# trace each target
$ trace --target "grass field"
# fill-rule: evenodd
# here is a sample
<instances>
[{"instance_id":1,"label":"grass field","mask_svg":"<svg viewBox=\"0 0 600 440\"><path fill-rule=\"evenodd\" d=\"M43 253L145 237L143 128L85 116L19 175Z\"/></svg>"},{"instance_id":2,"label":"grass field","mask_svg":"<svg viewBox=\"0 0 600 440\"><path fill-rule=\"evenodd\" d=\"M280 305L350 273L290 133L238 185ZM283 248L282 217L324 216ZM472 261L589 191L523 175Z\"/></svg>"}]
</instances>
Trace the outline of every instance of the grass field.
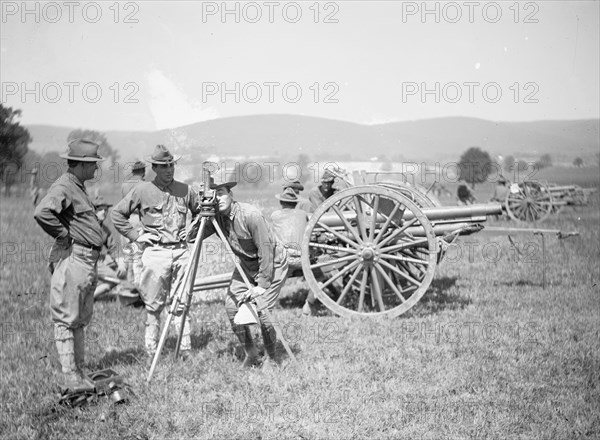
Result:
<instances>
[{"instance_id":1,"label":"grass field","mask_svg":"<svg viewBox=\"0 0 600 440\"><path fill-rule=\"evenodd\" d=\"M44 259L51 241L34 222L29 200L0 199L1 260L0 279L1 348L0 367L0 438L49 439L107 438L112 439L213 438L298 439L384 438L429 439L494 438L598 438L600 434L600 230L600 206L597 192L587 207L568 208L541 226L579 231L581 235L561 241L550 235L546 239L546 288L542 289L542 256L539 236L513 234L518 253L505 237L484 233L462 238L441 263L431 288L418 304L406 314L394 320L344 319L322 310L318 317L301 318L301 306L307 292L305 283L293 278L284 288L274 316L280 322L301 366L297 370L283 352L281 366L266 370L242 370L236 341L231 333L218 295L198 295L191 310L193 355L187 362L173 362L174 334L170 336L151 386L146 384L147 367L143 352L143 310L122 307L116 302L96 302L93 322L87 332L87 371L110 367L125 377L135 394L127 405L114 406L104 400L83 409L68 409L57 405L57 378L58 364L48 306L49 276ZM222 254L207 256L199 270L201 275L225 272L232 266ZM240 201L251 196L270 212L273 196L238 193ZM598 187L597 175L582 184ZM517 226L506 220L493 225Z\"/></svg>"}]
</instances>

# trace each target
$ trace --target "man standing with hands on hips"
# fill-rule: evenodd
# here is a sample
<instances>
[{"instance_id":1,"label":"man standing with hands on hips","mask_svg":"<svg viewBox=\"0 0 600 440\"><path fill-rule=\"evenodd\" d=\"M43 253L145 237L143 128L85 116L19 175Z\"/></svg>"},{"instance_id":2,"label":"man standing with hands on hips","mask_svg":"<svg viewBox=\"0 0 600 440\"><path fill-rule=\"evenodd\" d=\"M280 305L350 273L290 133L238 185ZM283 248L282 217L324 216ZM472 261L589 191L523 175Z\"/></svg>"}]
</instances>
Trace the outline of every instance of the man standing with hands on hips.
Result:
<instances>
[{"instance_id":1,"label":"man standing with hands on hips","mask_svg":"<svg viewBox=\"0 0 600 440\"><path fill-rule=\"evenodd\" d=\"M97 263L103 242L101 225L96 216L94 205L87 193L84 182L94 178L99 162L104 159L98 155L99 144L89 138L71 140L68 145L68 152L59 157L67 159L68 171L55 181L35 210L34 217L43 230L55 239L49 260L49 266L52 274L51 283L50 305L53 319L55 340L62 371L62 380L64 387L71 390L87 386L82 370L84 365L85 350L84 343L84 329L92 320L95 287L97 282Z\"/></svg>"},{"instance_id":2,"label":"man standing with hands on hips","mask_svg":"<svg viewBox=\"0 0 600 440\"><path fill-rule=\"evenodd\" d=\"M139 182L113 209L111 215L115 228L143 252L141 257L142 267L139 282L139 290L147 312L145 336L145 347L149 356L153 357L158 345L161 313L167 303L181 286L189 258L189 252L186 239L186 220L188 209L192 214L192 222L199 212L200 200L198 192L191 189L188 185L174 179L175 164L180 157L174 157L164 145L157 145L152 155L148 159L156 176L152 182ZM187 301L183 301L179 309L175 311L175 324L178 329L184 325L181 347L183 359L188 356L191 349L189 313L184 324L180 321ZM129 219L133 212L139 212L142 229L141 233L130 224Z\"/></svg>"}]
</instances>

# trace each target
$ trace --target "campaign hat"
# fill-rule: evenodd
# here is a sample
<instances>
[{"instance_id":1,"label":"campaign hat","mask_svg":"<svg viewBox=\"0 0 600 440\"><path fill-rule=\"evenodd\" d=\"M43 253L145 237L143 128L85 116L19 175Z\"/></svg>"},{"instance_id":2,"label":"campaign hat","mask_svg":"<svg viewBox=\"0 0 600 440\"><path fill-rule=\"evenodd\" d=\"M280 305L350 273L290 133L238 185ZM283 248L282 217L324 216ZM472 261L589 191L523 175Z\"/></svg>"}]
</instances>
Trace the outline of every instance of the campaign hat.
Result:
<instances>
[{"instance_id":1,"label":"campaign hat","mask_svg":"<svg viewBox=\"0 0 600 440\"><path fill-rule=\"evenodd\" d=\"M281 194L276 194L275 197L282 202L295 203L299 201L298 197L294 190L290 187L285 187L287 188L284 188Z\"/></svg>"},{"instance_id":2,"label":"campaign hat","mask_svg":"<svg viewBox=\"0 0 600 440\"><path fill-rule=\"evenodd\" d=\"M83 162L98 162L105 159L98 154L99 144L93 140L88 138L77 138L69 141L67 151L59 157L69 160Z\"/></svg>"},{"instance_id":3,"label":"campaign hat","mask_svg":"<svg viewBox=\"0 0 600 440\"><path fill-rule=\"evenodd\" d=\"M178 161L182 156L174 156L164 145L158 144L155 148L153 154L146 159L149 163L160 165L174 163Z\"/></svg>"},{"instance_id":4,"label":"campaign hat","mask_svg":"<svg viewBox=\"0 0 600 440\"><path fill-rule=\"evenodd\" d=\"M283 188L291 188L296 189L299 191L303 191L304 189L304 187L302 183L298 180L295 180L291 182L286 182L283 184Z\"/></svg>"}]
</instances>

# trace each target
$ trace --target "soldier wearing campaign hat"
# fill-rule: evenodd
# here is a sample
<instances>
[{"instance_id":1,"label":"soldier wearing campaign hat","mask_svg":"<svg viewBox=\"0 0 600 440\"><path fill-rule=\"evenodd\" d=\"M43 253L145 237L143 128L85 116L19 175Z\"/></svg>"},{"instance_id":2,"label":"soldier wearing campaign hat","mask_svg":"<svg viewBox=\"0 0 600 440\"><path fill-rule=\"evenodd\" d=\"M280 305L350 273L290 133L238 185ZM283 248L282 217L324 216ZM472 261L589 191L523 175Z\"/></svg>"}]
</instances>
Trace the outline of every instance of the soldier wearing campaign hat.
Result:
<instances>
[{"instance_id":1,"label":"soldier wearing campaign hat","mask_svg":"<svg viewBox=\"0 0 600 440\"><path fill-rule=\"evenodd\" d=\"M320 185L312 189L309 193L308 198L312 206L311 213L327 199L337 192L337 189L333 187L335 179L335 175L329 171L325 170L321 178Z\"/></svg>"},{"instance_id":2,"label":"soldier wearing campaign hat","mask_svg":"<svg viewBox=\"0 0 600 440\"><path fill-rule=\"evenodd\" d=\"M306 212L313 212L314 210L312 203L308 200L300 196L300 192L304 190L304 186L299 180L295 180L290 182L286 181L283 185L283 189L291 188L298 197L296 198L298 199L296 203L295 208L296 209L302 210Z\"/></svg>"},{"instance_id":3,"label":"soldier wearing campaign hat","mask_svg":"<svg viewBox=\"0 0 600 440\"><path fill-rule=\"evenodd\" d=\"M186 222L188 211L192 213L192 220L198 215L200 200L198 191L193 190L188 185L174 179L175 166L180 157L172 155L164 145L157 145L152 155L147 159L156 175L153 181L138 183L112 210L111 217L116 229L130 240L141 253L142 270L139 280L139 291L147 313L145 336L145 348L151 358L156 351L159 337L161 313L167 302L181 286L189 256L187 241ZM177 328L184 324L181 347L183 359L188 357L191 347L189 313L185 323L181 323L181 317L187 301L183 301L180 308L175 311L175 324ZM141 231L133 227L129 221L133 212L140 212Z\"/></svg>"},{"instance_id":4,"label":"soldier wearing campaign hat","mask_svg":"<svg viewBox=\"0 0 600 440\"><path fill-rule=\"evenodd\" d=\"M98 155L99 144L90 138L79 138L69 141L67 152L59 156L67 160L68 170L54 182L35 210L34 217L38 223L55 241L49 257L49 267L52 274L51 282L50 305L54 327L55 340L62 372L62 386L72 390L87 386L83 373L85 352L84 339L84 328L90 323L93 313L93 295L97 281L97 263L103 241L102 228L95 212L95 207L86 190L85 182L94 178L99 162L104 159Z\"/></svg>"}]
</instances>

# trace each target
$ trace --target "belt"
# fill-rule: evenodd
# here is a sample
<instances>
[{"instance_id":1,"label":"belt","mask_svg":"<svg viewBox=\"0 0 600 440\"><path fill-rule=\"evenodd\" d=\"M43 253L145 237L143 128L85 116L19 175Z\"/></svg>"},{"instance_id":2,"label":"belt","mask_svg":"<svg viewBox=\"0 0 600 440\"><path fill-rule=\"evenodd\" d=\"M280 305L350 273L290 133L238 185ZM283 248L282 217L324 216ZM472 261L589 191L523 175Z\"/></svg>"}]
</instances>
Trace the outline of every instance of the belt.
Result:
<instances>
[{"instance_id":1,"label":"belt","mask_svg":"<svg viewBox=\"0 0 600 440\"><path fill-rule=\"evenodd\" d=\"M73 244L76 244L82 247L100 252L102 248L101 246L98 246L87 244L82 243L77 241L73 241Z\"/></svg>"}]
</instances>

